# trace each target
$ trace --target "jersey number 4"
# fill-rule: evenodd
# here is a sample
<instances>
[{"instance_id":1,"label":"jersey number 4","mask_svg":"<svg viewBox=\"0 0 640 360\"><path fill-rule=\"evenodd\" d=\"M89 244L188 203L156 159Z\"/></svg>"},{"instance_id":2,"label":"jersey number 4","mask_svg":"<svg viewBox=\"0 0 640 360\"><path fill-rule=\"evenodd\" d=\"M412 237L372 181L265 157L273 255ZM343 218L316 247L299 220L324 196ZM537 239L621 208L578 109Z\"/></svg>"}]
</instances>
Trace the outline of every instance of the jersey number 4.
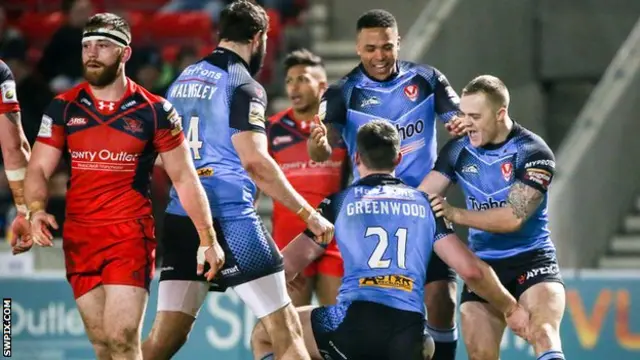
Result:
<instances>
[{"instance_id":1,"label":"jersey number 4","mask_svg":"<svg viewBox=\"0 0 640 360\"><path fill-rule=\"evenodd\" d=\"M370 237L375 236L378 238L378 242L368 262L369 267L373 269L385 269L391 267L391 259L382 259L389 245L389 236L387 231L381 227L368 227L366 230L365 237ZM398 228L395 234L397 241L397 266L402 269L406 269L406 255L407 233L407 228Z\"/></svg>"},{"instance_id":2,"label":"jersey number 4","mask_svg":"<svg viewBox=\"0 0 640 360\"><path fill-rule=\"evenodd\" d=\"M187 136L186 134L188 144L192 151L194 159L197 160L201 159L200 152L203 142L199 140L199 116L192 116L189 121L187 128Z\"/></svg>"}]
</instances>

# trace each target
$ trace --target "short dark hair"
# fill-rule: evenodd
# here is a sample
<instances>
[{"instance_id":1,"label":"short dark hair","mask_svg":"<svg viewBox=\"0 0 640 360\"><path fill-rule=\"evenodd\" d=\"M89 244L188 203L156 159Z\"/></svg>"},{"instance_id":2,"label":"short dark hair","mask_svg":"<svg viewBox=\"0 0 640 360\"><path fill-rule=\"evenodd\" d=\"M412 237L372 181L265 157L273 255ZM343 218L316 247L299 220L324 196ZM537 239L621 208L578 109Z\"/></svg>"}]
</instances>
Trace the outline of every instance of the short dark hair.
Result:
<instances>
[{"instance_id":1,"label":"short dark hair","mask_svg":"<svg viewBox=\"0 0 640 360\"><path fill-rule=\"evenodd\" d=\"M261 32L266 33L268 29L268 16L263 8L247 0L236 0L224 8L220 14L219 27L219 39L241 43L249 43L257 33Z\"/></svg>"},{"instance_id":2,"label":"short dark hair","mask_svg":"<svg viewBox=\"0 0 640 360\"><path fill-rule=\"evenodd\" d=\"M100 28L107 28L121 32L125 34L128 38L128 42L131 43L131 30L130 26L126 20L122 17L112 13L99 13L90 17L85 24L84 31L91 31L96 30Z\"/></svg>"},{"instance_id":3,"label":"short dark hair","mask_svg":"<svg viewBox=\"0 0 640 360\"><path fill-rule=\"evenodd\" d=\"M284 69L286 73L290 68L296 66L301 65L305 66L320 67L324 68L324 64L322 58L305 48L302 48L297 50L293 51L286 56L283 62Z\"/></svg>"},{"instance_id":4,"label":"short dark hair","mask_svg":"<svg viewBox=\"0 0 640 360\"><path fill-rule=\"evenodd\" d=\"M496 77L491 75L482 75L473 79L466 85L462 91L462 95L470 95L479 93L483 93L492 103L498 107L506 107L508 108L510 100L510 96L507 88L503 81Z\"/></svg>"},{"instance_id":5,"label":"short dark hair","mask_svg":"<svg viewBox=\"0 0 640 360\"><path fill-rule=\"evenodd\" d=\"M357 22L357 32L365 28L397 28L397 23L395 17L389 12L385 10L379 9L374 9L368 11L361 15Z\"/></svg>"},{"instance_id":6,"label":"short dark hair","mask_svg":"<svg viewBox=\"0 0 640 360\"><path fill-rule=\"evenodd\" d=\"M387 121L383 120L373 120L361 126L357 134L357 150L364 165L371 170L393 170L396 166L395 162L400 152L400 137L396 128Z\"/></svg>"}]
</instances>

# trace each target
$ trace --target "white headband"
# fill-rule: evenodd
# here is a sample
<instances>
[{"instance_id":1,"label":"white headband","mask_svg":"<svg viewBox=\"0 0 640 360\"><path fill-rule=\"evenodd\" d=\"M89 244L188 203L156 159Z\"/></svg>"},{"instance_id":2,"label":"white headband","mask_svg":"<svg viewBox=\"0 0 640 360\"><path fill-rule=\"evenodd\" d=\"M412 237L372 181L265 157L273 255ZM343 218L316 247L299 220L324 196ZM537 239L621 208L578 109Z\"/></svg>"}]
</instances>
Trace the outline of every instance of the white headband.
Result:
<instances>
[{"instance_id":1,"label":"white headband","mask_svg":"<svg viewBox=\"0 0 640 360\"><path fill-rule=\"evenodd\" d=\"M83 34L82 42L93 40L105 40L110 41L115 44L119 46L128 46L131 40L129 35L121 31L105 28L100 28L92 30L86 31Z\"/></svg>"}]
</instances>

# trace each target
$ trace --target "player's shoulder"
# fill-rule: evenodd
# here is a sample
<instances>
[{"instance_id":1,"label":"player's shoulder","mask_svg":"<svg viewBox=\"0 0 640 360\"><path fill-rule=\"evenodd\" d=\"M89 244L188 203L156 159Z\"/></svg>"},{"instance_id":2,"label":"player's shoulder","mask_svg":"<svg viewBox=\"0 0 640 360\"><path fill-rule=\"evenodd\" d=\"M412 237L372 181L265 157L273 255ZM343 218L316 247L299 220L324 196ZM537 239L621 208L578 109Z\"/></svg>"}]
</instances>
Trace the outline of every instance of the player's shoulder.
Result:
<instances>
[{"instance_id":1,"label":"player's shoulder","mask_svg":"<svg viewBox=\"0 0 640 360\"><path fill-rule=\"evenodd\" d=\"M291 111L291 107L281 111L269 117L269 119L268 119L270 124L274 124L282 122L283 119L288 118Z\"/></svg>"},{"instance_id":2,"label":"player's shoulder","mask_svg":"<svg viewBox=\"0 0 640 360\"><path fill-rule=\"evenodd\" d=\"M398 64L399 70L402 72L412 72L425 78L430 79L436 76L440 73L436 68L430 65L426 64L421 64L413 62L407 61L399 61Z\"/></svg>"},{"instance_id":3,"label":"player's shoulder","mask_svg":"<svg viewBox=\"0 0 640 360\"><path fill-rule=\"evenodd\" d=\"M517 123L513 126L515 126L515 143L518 149L519 149L527 154L538 153L542 153L552 157L554 156L553 152L549 146L546 142L541 136Z\"/></svg>"},{"instance_id":4,"label":"player's shoulder","mask_svg":"<svg viewBox=\"0 0 640 360\"><path fill-rule=\"evenodd\" d=\"M14 79L13 74L9 67L4 61L0 60L0 83L3 83L7 81L13 81Z\"/></svg>"},{"instance_id":5,"label":"player's shoulder","mask_svg":"<svg viewBox=\"0 0 640 360\"><path fill-rule=\"evenodd\" d=\"M469 137L465 135L454 137L450 139L445 143L440 152L441 154L444 153L454 154L457 155L461 150L470 145Z\"/></svg>"},{"instance_id":6,"label":"player's shoulder","mask_svg":"<svg viewBox=\"0 0 640 360\"><path fill-rule=\"evenodd\" d=\"M132 89L131 94L140 96L145 101L152 105L159 104L163 105L169 102L162 96L158 95L151 92L147 89L129 79L131 88Z\"/></svg>"}]
</instances>

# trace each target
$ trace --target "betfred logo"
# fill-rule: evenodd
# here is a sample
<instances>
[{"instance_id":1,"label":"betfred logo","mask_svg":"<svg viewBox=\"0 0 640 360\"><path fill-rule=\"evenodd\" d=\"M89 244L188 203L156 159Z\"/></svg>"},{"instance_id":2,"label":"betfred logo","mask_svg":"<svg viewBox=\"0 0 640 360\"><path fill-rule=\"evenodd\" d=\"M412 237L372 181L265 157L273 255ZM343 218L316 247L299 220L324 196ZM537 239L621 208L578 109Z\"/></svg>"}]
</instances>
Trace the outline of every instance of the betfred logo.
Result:
<instances>
[{"instance_id":1,"label":"betfred logo","mask_svg":"<svg viewBox=\"0 0 640 360\"><path fill-rule=\"evenodd\" d=\"M412 101L416 101L416 100L418 97L418 86L416 85L409 85L404 88L404 94Z\"/></svg>"},{"instance_id":2,"label":"betfred logo","mask_svg":"<svg viewBox=\"0 0 640 360\"><path fill-rule=\"evenodd\" d=\"M82 126L87 125L88 122L86 118L78 117L72 117L67 123L66 125L69 126Z\"/></svg>"}]
</instances>

